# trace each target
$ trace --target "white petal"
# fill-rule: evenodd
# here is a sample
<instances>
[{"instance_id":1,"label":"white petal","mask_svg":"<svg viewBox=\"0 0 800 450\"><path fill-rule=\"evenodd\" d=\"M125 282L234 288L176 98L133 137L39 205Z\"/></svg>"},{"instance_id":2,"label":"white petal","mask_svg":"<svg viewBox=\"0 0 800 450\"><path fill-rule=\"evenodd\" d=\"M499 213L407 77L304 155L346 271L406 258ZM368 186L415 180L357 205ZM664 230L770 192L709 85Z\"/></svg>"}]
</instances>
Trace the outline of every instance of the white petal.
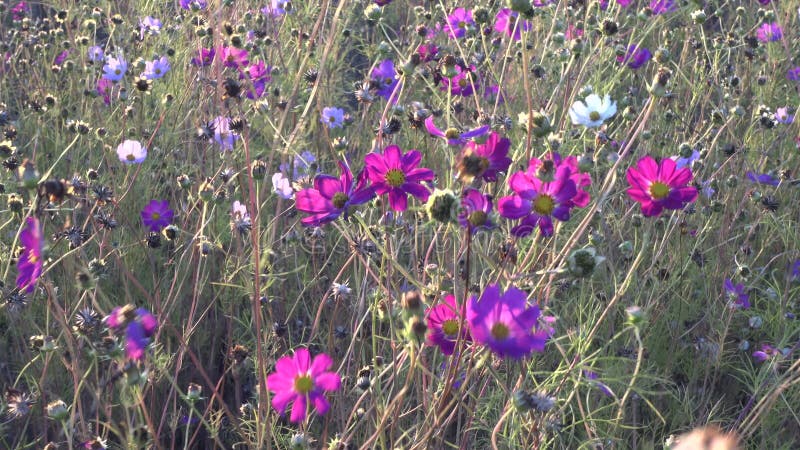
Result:
<instances>
[{"instance_id":1,"label":"white petal","mask_svg":"<svg viewBox=\"0 0 800 450\"><path fill-rule=\"evenodd\" d=\"M600 97L595 94L590 94L592 95L587 96L585 100L587 107L590 111L600 111L602 108L602 103Z\"/></svg>"}]
</instances>

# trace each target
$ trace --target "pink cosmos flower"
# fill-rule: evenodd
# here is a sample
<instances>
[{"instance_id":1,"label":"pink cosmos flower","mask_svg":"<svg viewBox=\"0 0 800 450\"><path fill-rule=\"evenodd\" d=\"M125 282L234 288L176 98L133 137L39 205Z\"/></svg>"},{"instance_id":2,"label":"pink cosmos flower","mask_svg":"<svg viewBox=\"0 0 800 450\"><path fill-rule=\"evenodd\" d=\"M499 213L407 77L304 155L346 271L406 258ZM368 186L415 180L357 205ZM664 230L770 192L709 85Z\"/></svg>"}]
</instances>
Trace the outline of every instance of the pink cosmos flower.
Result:
<instances>
[{"instance_id":1,"label":"pink cosmos flower","mask_svg":"<svg viewBox=\"0 0 800 450\"><path fill-rule=\"evenodd\" d=\"M457 39L465 36L468 28L475 28L475 23L473 19L472 11L467 10L463 8L457 8L447 17L447 22L444 27L451 39Z\"/></svg>"},{"instance_id":2,"label":"pink cosmos flower","mask_svg":"<svg viewBox=\"0 0 800 450\"><path fill-rule=\"evenodd\" d=\"M463 306L459 307L456 302L455 297L451 294L447 294L439 304L427 309L426 313L428 329L431 330L427 336L426 343L431 346L438 346L444 355L452 355L456 344L460 338L462 343L471 341L470 334L466 327L467 323L465 317L466 312Z\"/></svg>"},{"instance_id":3,"label":"pink cosmos flower","mask_svg":"<svg viewBox=\"0 0 800 450\"><path fill-rule=\"evenodd\" d=\"M491 196L483 194L478 190L473 188L469 188L464 191L461 200L461 210L458 218L459 224L463 227L467 228L472 235L480 230L489 230L494 227L490 216L492 212L492 200Z\"/></svg>"},{"instance_id":4,"label":"pink cosmos flower","mask_svg":"<svg viewBox=\"0 0 800 450\"><path fill-rule=\"evenodd\" d=\"M508 156L508 152L510 147L510 140L500 136L497 132L492 132L487 140L480 144L473 141L468 142L460 154L457 162L458 176L462 181L469 183L476 178L481 178L485 181L490 182L496 181L499 173L507 170L512 161Z\"/></svg>"},{"instance_id":5,"label":"pink cosmos flower","mask_svg":"<svg viewBox=\"0 0 800 450\"><path fill-rule=\"evenodd\" d=\"M554 231L553 218L563 221L569 220L571 208L575 206L574 198L577 194L576 182L571 179L572 171L567 165L563 164L556 169L551 181L542 181L545 177L532 175L534 171L529 168L526 172L517 172L510 177L509 185L516 194L501 198L498 202L498 210L501 216L510 219L522 219L520 223L511 229L513 236L522 237L529 235L537 226L543 236L551 236Z\"/></svg>"},{"instance_id":6,"label":"pink cosmos flower","mask_svg":"<svg viewBox=\"0 0 800 450\"><path fill-rule=\"evenodd\" d=\"M781 26L775 22L770 23L765 23L760 26L757 30L757 35L758 39L762 42L771 42L780 40L783 36Z\"/></svg>"},{"instance_id":7,"label":"pink cosmos flower","mask_svg":"<svg viewBox=\"0 0 800 450\"><path fill-rule=\"evenodd\" d=\"M429 189L420 183L424 181L432 181L435 175L431 169L417 167L422 157L420 152L413 149L405 153L396 145L392 145L384 149L383 154L371 153L365 156L365 163L368 176L377 195L388 194L390 207L395 211L405 211L407 207L407 195L409 194L423 202L427 201L430 194Z\"/></svg>"},{"instance_id":8,"label":"pink cosmos flower","mask_svg":"<svg viewBox=\"0 0 800 450\"><path fill-rule=\"evenodd\" d=\"M239 49L231 46L221 48L220 54L224 66L235 69L247 66L249 63L247 50L243 49Z\"/></svg>"},{"instance_id":9,"label":"pink cosmos flower","mask_svg":"<svg viewBox=\"0 0 800 450\"><path fill-rule=\"evenodd\" d=\"M532 176L547 179L547 171L554 171L563 164L569 167L571 173L570 178L575 184L577 189L577 194L569 201L573 207L584 207L590 202L590 196L588 192L583 189L591 185L591 178L589 174L580 172L577 158L571 155L564 158L558 153L555 152L548 154L549 157L543 160L534 157L529 161L528 174Z\"/></svg>"},{"instance_id":10,"label":"pink cosmos flower","mask_svg":"<svg viewBox=\"0 0 800 450\"><path fill-rule=\"evenodd\" d=\"M347 213L349 207L365 203L375 196L374 190L366 185L365 171L360 173L356 183L354 183L353 175L349 167L344 162L339 162L341 173L339 178L323 174L317 175L314 180L314 187L301 190L295 196L297 210L310 215L302 219L301 223L306 226L319 226L333 221L341 215Z\"/></svg>"},{"instance_id":11,"label":"pink cosmos flower","mask_svg":"<svg viewBox=\"0 0 800 450\"><path fill-rule=\"evenodd\" d=\"M318 354L312 361L308 349L302 348L296 350L293 356L285 356L279 359L276 364L276 371L267 377L267 388L276 395L272 399L272 405L279 413L283 414L287 408L289 403L293 402L290 418L290 422L297 423L302 422L307 416L309 407L313 406L319 415L323 415L329 410L330 406L323 392L330 392L338 390L341 385L341 376L334 372L327 372L334 362L327 354Z\"/></svg>"},{"instance_id":12,"label":"pink cosmos flower","mask_svg":"<svg viewBox=\"0 0 800 450\"><path fill-rule=\"evenodd\" d=\"M466 143L468 139L484 135L486 133L490 130L490 126L486 125L461 133L460 133L454 128L443 131L437 128L433 120L433 116L429 116L424 123L426 129L431 135L442 138L447 140L448 145L455 146L462 145Z\"/></svg>"},{"instance_id":13,"label":"pink cosmos flower","mask_svg":"<svg viewBox=\"0 0 800 450\"><path fill-rule=\"evenodd\" d=\"M696 188L687 184L692 180L692 171L688 168L677 169L676 162L669 158L664 158L658 164L651 156L645 156L639 160L636 166L628 169L626 177L631 187L627 192L630 198L642 204L642 212L644 216L658 216L665 209L675 210L684 208L687 204L696 200L698 193Z\"/></svg>"},{"instance_id":14,"label":"pink cosmos flower","mask_svg":"<svg viewBox=\"0 0 800 450\"><path fill-rule=\"evenodd\" d=\"M546 341L551 333L550 328L539 324L540 310L536 305L527 307L526 293L513 286L502 292L498 284L493 284L486 287L479 299L475 296L470 297L467 307L467 318L471 335L475 342L485 345L494 353L501 358L521 359L535 351L540 352L544 351Z\"/></svg>"},{"instance_id":15,"label":"pink cosmos flower","mask_svg":"<svg viewBox=\"0 0 800 450\"><path fill-rule=\"evenodd\" d=\"M43 258L42 254L43 240L40 224L37 218L33 217L27 217L25 226L22 230L19 237L23 249L17 261L18 274L16 280L16 285L19 290L30 293L34 291L35 285L42 272Z\"/></svg>"},{"instance_id":16,"label":"pink cosmos flower","mask_svg":"<svg viewBox=\"0 0 800 450\"><path fill-rule=\"evenodd\" d=\"M167 200L151 200L141 212L141 215L144 226L153 232L158 232L171 224L175 213L169 208L169 204Z\"/></svg>"},{"instance_id":17,"label":"pink cosmos flower","mask_svg":"<svg viewBox=\"0 0 800 450\"><path fill-rule=\"evenodd\" d=\"M451 78L443 77L441 81L443 85L441 90L446 91L449 89L451 94L466 97L472 95L475 89L479 88L478 78L475 65L472 65L468 70L462 69L458 64L455 67L457 74Z\"/></svg>"},{"instance_id":18,"label":"pink cosmos flower","mask_svg":"<svg viewBox=\"0 0 800 450\"><path fill-rule=\"evenodd\" d=\"M518 13L506 8L502 8L497 14L495 19L494 30L500 33L504 33L516 41L520 40L522 31L528 31L531 27L531 23L528 21L523 19L519 21L519 25L517 25L517 19Z\"/></svg>"}]
</instances>

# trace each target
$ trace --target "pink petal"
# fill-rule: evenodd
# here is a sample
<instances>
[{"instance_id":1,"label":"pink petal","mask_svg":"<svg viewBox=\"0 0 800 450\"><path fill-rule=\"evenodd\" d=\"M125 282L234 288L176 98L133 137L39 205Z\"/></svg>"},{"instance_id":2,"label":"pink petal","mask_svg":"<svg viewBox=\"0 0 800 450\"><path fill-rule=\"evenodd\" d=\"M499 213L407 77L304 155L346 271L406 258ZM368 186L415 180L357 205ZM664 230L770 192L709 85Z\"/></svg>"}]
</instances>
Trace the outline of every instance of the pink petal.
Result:
<instances>
[{"instance_id":1,"label":"pink petal","mask_svg":"<svg viewBox=\"0 0 800 450\"><path fill-rule=\"evenodd\" d=\"M291 422L296 423L302 422L305 418L307 413L307 409L306 407L307 403L305 395L296 395L292 409L290 419Z\"/></svg>"},{"instance_id":2,"label":"pink petal","mask_svg":"<svg viewBox=\"0 0 800 450\"><path fill-rule=\"evenodd\" d=\"M320 387L325 391L335 391L339 389L341 385L341 377L337 373L331 372L327 372L318 375L314 381L316 386Z\"/></svg>"},{"instance_id":3,"label":"pink petal","mask_svg":"<svg viewBox=\"0 0 800 450\"><path fill-rule=\"evenodd\" d=\"M333 364L333 360L326 354L322 353L314 357L311 367L310 371L312 376L316 376L323 373L329 369Z\"/></svg>"}]
</instances>

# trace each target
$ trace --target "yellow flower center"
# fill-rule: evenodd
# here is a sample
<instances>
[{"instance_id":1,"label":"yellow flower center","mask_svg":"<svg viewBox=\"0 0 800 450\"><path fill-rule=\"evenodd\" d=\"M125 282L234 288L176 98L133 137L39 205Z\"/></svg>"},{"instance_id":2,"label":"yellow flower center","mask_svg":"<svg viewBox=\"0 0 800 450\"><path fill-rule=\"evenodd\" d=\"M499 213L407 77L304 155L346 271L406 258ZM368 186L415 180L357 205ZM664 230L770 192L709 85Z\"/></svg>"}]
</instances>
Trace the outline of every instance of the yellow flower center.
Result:
<instances>
[{"instance_id":1,"label":"yellow flower center","mask_svg":"<svg viewBox=\"0 0 800 450\"><path fill-rule=\"evenodd\" d=\"M343 208L349 199L349 198L345 193L341 192L337 192L333 197L332 200L332 204L333 204L335 208L339 209Z\"/></svg>"},{"instance_id":2,"label":"yellow flower center","mask_svg":"<svg viewBox=\"0 0 800 450\"><path fill-rule=\"evenodd\" d=\"M461 29L465 29L466 27L466 22L464 21L459 21L457 25L457 27Z\"/></svg>"},{"instance_id":3,"label":"yellow flower center","mask_svg":"<svg viewBox=\"0 0 800 450\"><path fill-rule=\"evenodd\" d=\"M533 209L537 214L545 216L549 215L553 212L555 205L554 199L548 195L540 194L535 199L533 203Z\"/></svg>"},{"instance_id":4,"label":"yellow flower center","mask_svg":"<svg viewBox=\"0 0 800 450\"><path fill-rule=\"evenodd\" d=\"M503 340L507 339L510 334L510 330L509 330L508 326L500 322L493 324L490 334L491 333L492 337L498 340Z\"/></svg>"},{"instance_id":5,"label":"yellow flower center","mask_svg":"<svg viewBox=\"0 0 800 450\"><path fill-rule=\"evenodd\" d=\"M600 113L596 111L592 111L589 113L589 117L592 121L596 121L600 119L601 117Z\"/></svg>"},{"instance_id":6,"label":"yellow flower center","mask_svg":"<svg viewBox=\"0 0 800 450\"><path fill-rule=\"evenodd\" d=\"M35 264L39 259L35 254L31 253L27 258L30 263Z\"/></svg>"},{"instance_id":7,"label":"yellow flower center","mask_svg":"<svg viewBox=\"0 0 800 450\"><path fill-rule=\"evenodd\" d=\"M393 187L398 187L402 186L405 182L406 178L405 174L399 169L392 169L386 172L385 179L386 183Z\"/></svg>"},{"instance_id":8,"label":"yellow flower center","mask_svg":"<svg viewBox=\"0 0 800 450\"><path fill-rule=\"evenodd\" d=\"M295 378L294 383L294 388L296 392L302 394L306 394L313 389L313 381L309 375L302 375Z\"/></svg>"},{"instance_id":9,"label":"yellow flower center","mask_svg":"<svg viewBox=\"0 0 800 450\"><path fill-rule=\"evenodd\" d=\"M649 188L650 195L656 200L662 199L668 196L670 192L670 188L662 182L657 181L651 184Z\"/></svg>"},{"instance_id":10,"label":"yellow flower center","mask_svg":"<svg viewBox=\"0 0 800 450\"><path fill-rule=\"evenodd\" d=\"M450 319L443 322L442 326L442 330L446 336L455 336L459 330L459 326L458 322L454 319Z\"/></svg>"},{"instance_id":11,"label":"yellow flower center","mask_svg":"<svg viewBox=\"0 0 800 450\"><path fill-rule=\"evenodd\" d=\"M151 219L155 221L160 219L160 213L156 212L152 212L151 215Z\"/></svg>"},{"instance_id":12,"label":"yellow flower center","mask_svg":"<svg viewBox=\"0 0 800 450\"><path fill-rule=\"evenodd\" d=\"M460 134L456 128L448 128L444 133L447 139L458 139L460 136Z\"/></svg>"},{"instance_id":13,"label":"yellow flower center","mask_svg":"<svg viewBox=\"0 0 800 450\"><path fill-rule=\"evenodd\" d=\"M136 158L134 154L133 153L129 153L126 157L127 160L130 161L135 161Z\"/></svg>"},{"instance_id":14,"label":"yellow flower center","mask_svg":"<svg viewBox=\"0 0 800 450\"><path fill-rule=\"evenodd\" d=\"M488 219L488 215L483 211L473 211L469 216L467 220L471 225L476 227L484 225Z\"/></svg>"},{"instance_id":15,"label":"yellow flower center","mask_svg":"<svg viewBox=\"0 0 800 450\"><path fill-rule=\"evenodd\" d=\"M462 88L466 88L468 84L468 82L466 78L461 78L458 82L459 87Z\"/></svg>"}]
</instances>

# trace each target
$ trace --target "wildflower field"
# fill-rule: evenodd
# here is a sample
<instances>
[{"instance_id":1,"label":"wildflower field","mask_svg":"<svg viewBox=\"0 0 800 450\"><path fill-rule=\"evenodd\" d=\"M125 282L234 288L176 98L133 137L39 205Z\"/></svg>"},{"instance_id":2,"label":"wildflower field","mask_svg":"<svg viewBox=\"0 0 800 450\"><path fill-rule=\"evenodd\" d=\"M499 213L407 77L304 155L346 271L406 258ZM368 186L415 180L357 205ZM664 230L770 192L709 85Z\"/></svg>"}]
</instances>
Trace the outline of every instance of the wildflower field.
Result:
<instances>
[{"instance_id":1,"label":"wildflower field","mask_svg":"<svg viewBox=\"0 0 800 450\"><path fill-rule=\"evenodd\" d=\"M800 130L794 119L800 104L800 2L789 0L331 0L3 1L0 11L0 449L744 449L800 449Z\"/></svg>"}]
</instances>

